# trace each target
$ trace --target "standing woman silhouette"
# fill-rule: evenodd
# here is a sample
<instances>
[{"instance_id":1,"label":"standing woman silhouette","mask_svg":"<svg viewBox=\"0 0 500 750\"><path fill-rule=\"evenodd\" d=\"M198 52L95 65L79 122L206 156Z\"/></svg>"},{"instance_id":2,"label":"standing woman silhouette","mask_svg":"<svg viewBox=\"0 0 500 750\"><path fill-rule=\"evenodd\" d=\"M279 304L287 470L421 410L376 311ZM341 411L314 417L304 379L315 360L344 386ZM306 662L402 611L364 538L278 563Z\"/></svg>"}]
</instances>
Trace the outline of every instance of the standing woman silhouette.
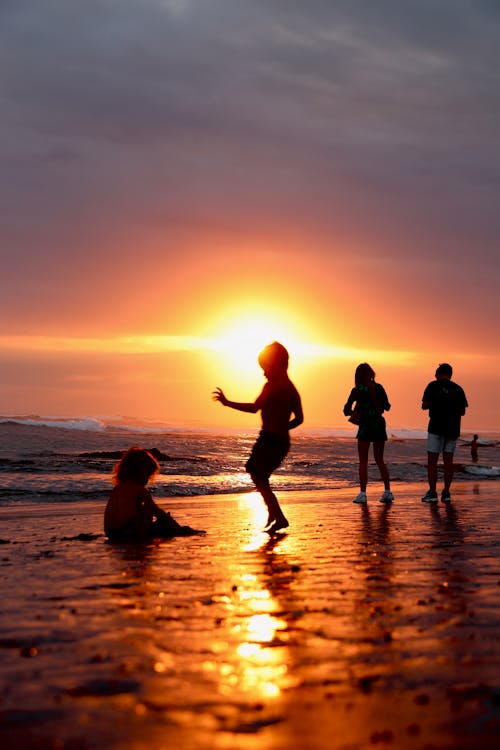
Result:
<instances>
[{"instance_id":1,"label":"standing woman silhouette","mask_svg":"<svg viewBox=\"0 0 500 750\"><path fill-rule=\"evenodd\" d=\"M355 384L343 409L344 415L350 417L352 421L359 425L357 435L359 462L359 470L360 492L352 502L363 504L367 503L368 458L370 443L373 443L374 458L384 484L384 491L379 501L383 503L390 503L394 498L390 488L390 481L389 472L384 460L384 450L387 439L386 425L383 413L391 408L386 392L382 385L375 382L375 373L369 364L363 363L356 368L355 375Z\"/></svg>"}]
</instances>

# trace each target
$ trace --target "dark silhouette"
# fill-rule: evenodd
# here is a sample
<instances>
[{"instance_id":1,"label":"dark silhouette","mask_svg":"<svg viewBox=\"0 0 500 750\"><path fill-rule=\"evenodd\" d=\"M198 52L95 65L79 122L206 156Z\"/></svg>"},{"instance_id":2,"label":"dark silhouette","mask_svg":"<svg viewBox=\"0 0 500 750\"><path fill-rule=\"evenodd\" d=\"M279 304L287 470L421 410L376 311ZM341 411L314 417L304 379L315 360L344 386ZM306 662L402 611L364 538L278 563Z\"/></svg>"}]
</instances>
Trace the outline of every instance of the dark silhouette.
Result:
<instances>
[{"instance_id":1,"label":"dark silhouette","mask_svg":"<svg viewBox=\"0 0 500 750\"><path fill-rule=\"evenodd\" d=\"M115 486L111 492L105 509L104 520L105 533L110 541L129 542L140 542L155 538L169 538L177 536L185 536L202 533L187 526L182 526L168 513L162 510L153 500L151 493L146 487L148 481L158 473L160 466L152 454L140 447L131 447L114 468L114 479Z\"/></svg>"},{"instance_id":2,"label":"dark silhouette","mask_svg":"<svg viewBox=\"0 0 500 750\"><path fill-rule=\"evenodd\" d=\"M392 502L394 498L390 488L390 478L388 469L384 461L384 450L387 439L386 425L383 413L391 408L387 395L383 386L375 382L375 373L369 364L363 363L356 368L355 375L355 386L351 391L343 410L345 416L359 426L357 434L359 462L359 470L360 492L353 502L363 504L367 502L366 490L368 479L368 458L370 443L373 443L373 449L374 457L384 484L384 490L379 502L388 503Z\"/></svg>"},{"instance_id":3,"label":"dark silhouette","mask_svg":"<svg viewBox=\"0 0 500 750\"><path fill-rule=\"evenodd\" d=\"M213 399L228 407L251 414L261 410L262 428L246 465L246 469L263 498L268 510L268 519L264 530L271 534L288 526L288 522L269 483L270 476L280 465L289 451L290 445L289 431L303 423L303 412L299 393L289 378L287 373L289 357L287 350L279 343L275 341L263 349L259 356L258 361L264 372L267 382L259 395L254 402L248 403L229 401L220 387L213 392Z\"/></svg>"},{"instance_id":4,"label":"dark silhouette","mask_svg":"<svg viewBox=\"0 0 500 750\"><path fill-rule=\"evenodd\" d=\"M470 445L471 453L471 458L474 463L478 463L478 435L474 434Z\"/></svg>"},{"instance_id":5,"label":"dark silhouette","mask_svg":"<svg viewBox=\"0 0 500 750\"><path fill-rule=\"evenodd\" d=\"M435 380L430 382L425 388L422 400L422 410L429 410L429 418L427 444L427 468L429 489L422 499L423 502L437 502L437 469L439 454L443 453L444 477L444 486L441 496L441 500L446 503L451 502L450 489L454 473L453 458L457 440L460 434L461 418L465 413L468 403L463 389L451 380L453 370L449 364L443 363L438 366L435 373Z\"/></svg>"}]
</instances>

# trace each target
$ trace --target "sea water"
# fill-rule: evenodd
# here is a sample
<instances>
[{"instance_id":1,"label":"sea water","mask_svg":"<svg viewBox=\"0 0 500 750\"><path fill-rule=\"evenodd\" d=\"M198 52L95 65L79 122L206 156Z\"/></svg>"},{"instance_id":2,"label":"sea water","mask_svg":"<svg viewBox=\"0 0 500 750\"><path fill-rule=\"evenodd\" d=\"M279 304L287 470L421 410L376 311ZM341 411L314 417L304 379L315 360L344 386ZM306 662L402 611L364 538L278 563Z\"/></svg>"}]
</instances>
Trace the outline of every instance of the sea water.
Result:
<instances>
[{"instance_id":1,"label":"sea water","mask_svg":"<svg viewBox=\"0 0 500 750\"><path fill-rule=\"evenodd\" d=\"M111 473L122 452L134 444L156 452L161 470L151 487L157 497L180 497L249 492L254 487L243 468L259 429L244 431L177 428L162 425L140 424L132 420L110 420L94 418L74 419L0 416L0 504L51 502L68 502L106 499L111 486ZM296 490L308 491L340 489L358 485L358 469L355 427L341 430L307 430L300 428L293 432L291 452L271 480L276 491ZM426 481L426 455L425 432L410 430L390 431L385 455L393 482ZM478 463L472 465L469 445L471 436L465 434L458 442L455 458L457 480L500 479L500 436L491 433L480 438ZM370 465L370 479L379 482L378 469Z\"/></svg>"}]
</instances>

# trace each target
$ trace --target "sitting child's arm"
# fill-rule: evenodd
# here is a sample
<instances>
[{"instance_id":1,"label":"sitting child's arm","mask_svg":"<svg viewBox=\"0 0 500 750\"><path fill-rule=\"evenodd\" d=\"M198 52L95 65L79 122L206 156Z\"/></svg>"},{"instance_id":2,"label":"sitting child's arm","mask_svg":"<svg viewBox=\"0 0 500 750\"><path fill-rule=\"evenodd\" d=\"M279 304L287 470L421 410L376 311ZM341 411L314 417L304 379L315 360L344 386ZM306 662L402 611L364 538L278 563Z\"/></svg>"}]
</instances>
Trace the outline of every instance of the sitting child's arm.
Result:
<instances>
[{"instance_id":1,"label":"sitting child's arm","mask_svg":"<svg viewBox=\"0 0 500 750\"><path fill-rule=\"evenodd\" d=\"M162 532L174 536L187 536L206 533L204 531L192 529L190 526L183 526L176 521L171 514L165 511L155 503L149 490L145 490L143 498L144 500L144 507L155 517Z\"/></svg>"}]
</instances>

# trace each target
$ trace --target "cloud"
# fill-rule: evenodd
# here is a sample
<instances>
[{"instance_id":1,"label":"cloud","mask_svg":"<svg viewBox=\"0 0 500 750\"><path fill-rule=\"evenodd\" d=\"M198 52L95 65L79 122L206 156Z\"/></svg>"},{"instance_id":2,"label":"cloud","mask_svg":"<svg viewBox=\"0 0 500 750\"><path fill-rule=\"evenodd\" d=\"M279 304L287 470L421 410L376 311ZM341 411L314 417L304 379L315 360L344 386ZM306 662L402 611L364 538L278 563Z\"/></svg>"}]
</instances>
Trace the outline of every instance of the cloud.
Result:
<instances>
[{"instance_id":1,"label":"cloud","mask_svg":"<svg viewBox=\"0 0 500 750\"><path fill-rule=\"evenodd\" d=\"M496 262L500 218L497 210L500 179L500 125L497 103L500 38L499 5L485 0L472 3L465 0L349 2L277 0L191 2L186 0L103 1L28 0L22 3L4 2L0 10L0 83L2 175L0 179L0 240L5 250L1 288L4 304L17 305L20 297L48 309L51 297L65 304L63 287L96 289L99 275L121 267L133 275L135 260L126 238L141 239L157 263L168 257L170 274L193 260L190 238L201 227L205 236L256 231L308 236L317 263L329 266L328 251L346 257L353 247L374 267L382 256L393 264L417 257L428 275L447 262L454 276L458 265L489 294L494 284L480 269ZM276 252L286 254L286 242L276 243Z\"/></svg>"}]
</instances>

